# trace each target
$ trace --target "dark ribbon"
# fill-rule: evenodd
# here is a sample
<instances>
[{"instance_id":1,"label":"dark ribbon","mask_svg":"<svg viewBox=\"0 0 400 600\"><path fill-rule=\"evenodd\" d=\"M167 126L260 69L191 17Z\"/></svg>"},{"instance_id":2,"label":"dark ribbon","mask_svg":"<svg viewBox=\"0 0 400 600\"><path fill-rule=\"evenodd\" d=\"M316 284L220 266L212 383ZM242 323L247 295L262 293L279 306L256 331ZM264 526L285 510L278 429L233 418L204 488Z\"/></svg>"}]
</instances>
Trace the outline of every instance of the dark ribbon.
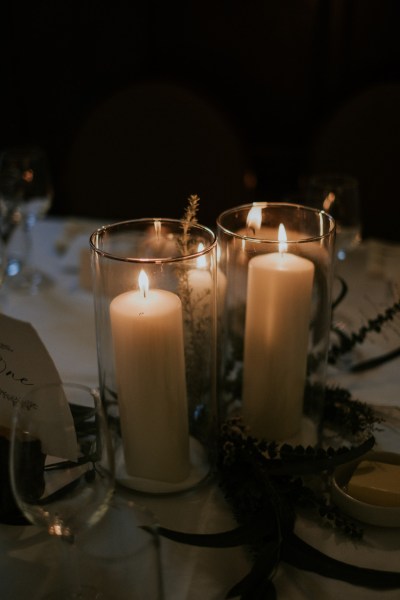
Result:
<instances>
[{"instance_id":1,"label":"dark ribbon","mask_svg":"<svg viewBox=\"0 0 400 600\"><path fill-rule=\"evenodd\" d=\"M341 288L339 293L337 297L333 300L332 304L332 308L333 310L343 301L346 296L348 292L348 286L344 279L340 276L336 276L336 277L339 281Z\"/></svg>"},{"instance_id":2,"label":"dark ribbon","mask_svg":"<svg viewBox=\"0 0 400 600\"><path fill-rule=\"evenodd\" d=\"M210 534L189 533L176 531L163 527L159 527L159 533L164 537L179 543L202 547L225 548L240 546L248 546L254 557L253 565L249 573L228 592L226 599L239 597L243 600L276 600L276 592L272 580L274 571L280 560L302 570L316 573L322 576L344 581L354 585L383 590L387 589L400 588L400 572L383 571L355 566L329 557L305 542L294 534L291 519L285 519L275 500L268 510L259 513L244 524L228 531ZM300 471L304 474L328 469L363 455L374 445L375 439L371 437L361 445L339 455L318 457L314 459L299 457L289 461L280 459L268 461L268 472L269 476L289 475ZM277 515L281 516L277 527Z\"/></svg>"},{"instance_id":3,"label":"dark ribbon","mask_svg":"<svg viewBox=\"0 0 400 600\"><path fill-rule=\"evenodd\" d=\"M224 532L212 534L201 534L180 532L160 527L159 532L162 536L179 543L202 547L225 548L240 546L253 546L263 542L257 554L250 572L229 591L226 598L233 598L238 596L243 600L254 600L261 599L275 600L276 594L271 579L272 574L278 562L281 561L302 570L315 573L322 576L339 580L358 586L362 586L374 589L383 590L400 588L400 572L384 571L352 565L327 556L292 533L287 534L281 541L267 532L272 527L268 522L261 523L258 519L246 526L240 526L234 529ZM267 530L262 525L267 525Z\"/></svg>"},{"instance_id":4,"label":"dark ribbon","mask_svg":"<svg viewBox=\"0 0 400 600\"><path fill-rule=\"evenodd\" d=\"M375 368L400 356L400 347L387 353L367 360L356 364L350 367L350 372L363 372L363 371Z\"/></svg>"}]
</instances>

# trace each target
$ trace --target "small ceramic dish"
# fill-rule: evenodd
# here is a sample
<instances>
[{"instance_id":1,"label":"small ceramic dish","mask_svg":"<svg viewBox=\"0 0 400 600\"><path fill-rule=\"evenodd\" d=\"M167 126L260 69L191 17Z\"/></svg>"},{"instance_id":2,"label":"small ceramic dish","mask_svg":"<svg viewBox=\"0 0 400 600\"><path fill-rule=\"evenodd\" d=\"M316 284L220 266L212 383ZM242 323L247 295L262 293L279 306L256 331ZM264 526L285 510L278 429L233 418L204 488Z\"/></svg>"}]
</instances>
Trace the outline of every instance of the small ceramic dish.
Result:
<instances>
[{"instance_id":1,"label":"small ceramic dish","mask_svg":"<svg viewBox=\"0 0 400 600\"><path fill-rule=\"evenodd\" d=\"M331 492L332 500L344 513L353 518L365 523L377 526L386 527L400 527L400 507L388 507L371 504L361 501L351 496L347 491L346 487L354 471L359 463L364 460L373 461L378 461L387 463L400 465L400 454L390 452L372 451L362 457L349 463L340 466L336 468L333 475Z\"/></svg>"}]
</instances>

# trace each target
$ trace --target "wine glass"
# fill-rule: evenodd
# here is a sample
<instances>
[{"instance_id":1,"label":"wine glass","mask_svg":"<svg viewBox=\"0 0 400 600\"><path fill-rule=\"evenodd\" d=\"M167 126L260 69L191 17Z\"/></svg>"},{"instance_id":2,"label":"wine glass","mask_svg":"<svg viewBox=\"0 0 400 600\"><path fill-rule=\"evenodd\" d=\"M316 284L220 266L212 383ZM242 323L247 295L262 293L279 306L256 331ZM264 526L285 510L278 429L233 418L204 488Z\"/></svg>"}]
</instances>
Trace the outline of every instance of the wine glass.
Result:
<instances>
[{"instance_id":1,"label":"wine glass","mask_svg":"<svg viewBox=\"0 0 400 600\"><path fill-rule=\"evenodd\" d=\"M336 225L336 256L339 261L345 260L349 252L359 244L361 240L361 226L359 192L359 184L357 178L351 176L340 174L317 174L310 177L308 184L308 192L307 201L311 206L319 208L330 214L335 219Z\"/></svg>"},{"instance_id":2,"label":"wine glass","mask_svg":"<svg viewBox=\"0 0 400 600\"><path fill-rule=\"evenodd\" d=\"M63 590L57 590L54 598L102 599L100 592L91 586L81 585L74 556L76 550L75 539L80 533L93 526L106 514L112 498L114 487L114 463L107 426L98 392L78 384L57 383L36 387L20 400L13 413L10 456L10 478L14 497L24 516L32 523L45 529L51 535L60 539L68 558L68 576L63 584Z\"/></svg>"},{"instance_id":3,"label":"wine glass","mask_svg":"<svg viewBox=\"0 0 400 600\"><path fill-rule=\"evenodd\" d=\"M307 202L312 206L322 209L333 217L336 223L336 238L335 247L336 256L334 289L336 290L336 299L332 307L332 334L341 338L350 336L352 328L352 320L343 308L340 302L345 298L347 291L347 285L343 277L343 268L350 252L361 242L361 227L359 189L359 183L356 177L339 173L331 174L316 174L311 176L308 183L308 189Z\"/></svg>"},{"instance_id":4,"label":"wine glass","mask_svg":"<svg viewBox=\"0 0 400 600\"><path fill-rule=\"evenodd\" d=\"M7 169L3 167L3 153L0 157L0 238L2 254L2 277L6 274L12 276L20 270L20 261L16 256L13 260L7 253L7 248L14 231L20 223L21 219L21 215L18 207L18 203L15 197L14 190L14 181Z\"/></svg>"},{"instance_id":5,"label":"wine glass","mask_svg":"<svg viewBox=\"0 0 400 600\"><path fill-rule=\"evenodd\" d=\"M3 223L1 233L4 242L9 246L15 228L20 224L23 232L23 248L19 248L16 257L9 256L7 271L13 288L30 293L35 293L42 287L51 283L51 279L31 264L33 247L32 238L32 231L38 219L43 218L51 206L53 195L53 191L47 155L43 149L37 146L20 146L4 150L0 156L0 210L3 215Z\"/></svg>"},{"instance_id":6,"label":"wine glass","mask_svg":"<svg viewBox=\"0 0 400 600\"><path fill-rule=\"evenodd\" d=\"M5 275L6 271L6 258L5 245L1 236L0 234L0 290L1 290ZM2 222L2 218L0 213L0 230L1 232Z\"/></svg>"}]
</instances>

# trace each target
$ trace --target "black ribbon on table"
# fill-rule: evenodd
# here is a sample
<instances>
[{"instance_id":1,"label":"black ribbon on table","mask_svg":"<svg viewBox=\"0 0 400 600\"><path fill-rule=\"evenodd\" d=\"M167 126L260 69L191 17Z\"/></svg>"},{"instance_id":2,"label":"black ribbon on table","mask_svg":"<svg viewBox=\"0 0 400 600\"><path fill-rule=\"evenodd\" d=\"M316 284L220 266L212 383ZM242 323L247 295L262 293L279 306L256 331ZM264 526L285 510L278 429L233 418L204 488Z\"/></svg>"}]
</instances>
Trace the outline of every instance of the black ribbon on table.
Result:
<instances>
[{"instance_id":1,"label":"black ribbon on table","mask_svg":"<svg viewBox=\"0 0 400 600\"><path fill-rule=\"evenodd\" d=\"M160 527L159 531L161 535L176 542L201 547L226 548L244 545L262 544L249 573L228 592L226 598L239 597L243 600L255 600L260 598L271 600L276 597L270 577L279 560L299 569L315 573L325 577L337 579L351 584L381 590L400 588L400 572L383 571L375 569L361 567L343 562L328 556L304 541L292 532L278 543L275 536L265 532L265 528L258 517L253 523L220 533L208 534L184 533Z\"/></svg>"},{"instance_id":2,"label":"black ribbon on table","mask_svg":"<svg viewBox=\"0 0 400 600\"><path fill-rule=\"evenodd\" d=\"M160 527L159 532L162 536L176 542L201 547L224 548L240 546L247 546L254 560L250 572L228 592L226 599L239 597L243 600L276 600L276 592L273 582L273 575L279 562L284 562L296 568L339 580L358 586L362 586L381 590L400 588L400 572L385 571L361 567L343 562L326 555L301 539L294 532L295 516L290 506L285 504L285 499L278 497L267 478L260 479L260 474L257 464L251 474L251 464L248 472L251 480L257 479L257 483L268 502L262 509L249 517L245 515L243 523L232 529L224 532L205 534L182 532ZM357 447L352 448L347 453L317 457L311 460L305 457L286 462L279 459L268 459L268 471L275 476L289 476L298 472L309 473L334 467L359 457L372 448L375 442L374 438L370 437Z\"/></svg>"},{"instance_id":3,"label":"black ribbon on table","mask_svg":"<svg viewBox=\"0 0 400 600\"><path fill-rule=\"evenodd\" d=\"M327 556L301 539L294 532L288 535L278 544L275 537L265 536L265 530L259 519L244 527L240 526L232 530L220 533L210 534L201 534L180 532L161 527L159 531L161 535L176 542L201 547L226 548L244 545L253 545L262 542L262 547L255 560L252 569L246 577L232 588L226 598L238 596L244 600L258 598L257 593L262 590L265 595L265 589L270 589L270 575L279 560L299 569L315 573L325 577L337 579L354 585L383 590L400 588L400 572L383 571L349 564ZM270 595L266 598L274 598Z\"/></svg>"}]
</instances>

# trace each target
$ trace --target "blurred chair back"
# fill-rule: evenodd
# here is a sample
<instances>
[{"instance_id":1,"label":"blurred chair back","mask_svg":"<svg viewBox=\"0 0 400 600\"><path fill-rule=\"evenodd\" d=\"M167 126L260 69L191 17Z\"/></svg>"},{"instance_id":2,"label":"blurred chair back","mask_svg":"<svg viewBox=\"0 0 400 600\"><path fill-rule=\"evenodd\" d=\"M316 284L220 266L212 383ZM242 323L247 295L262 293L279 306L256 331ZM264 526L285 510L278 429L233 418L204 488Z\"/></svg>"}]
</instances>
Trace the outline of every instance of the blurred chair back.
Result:
<instances>
[{"instance_id":1,"label":"blurred chair back","mask_svg":"<svg viewBox=\"0 0 400 600\"><path fill-rule=\"evenodd\" d=\"M187 89L172 83L148 82L131 86L116 93L99 104L87 118L75 136L62 173L63 212L73 215L96 217L114 220L148 217L162 217L181 218L190 194L200 195L199 221L213 227L217 215L224 209L247 201L245 179L247 165L246 152L236 132L226 117L209 102Z\"/></svg>"},{"instance_id":2,"label":"blurred chair back","mask_svg":"<svg viewBox=\"0 0 400 600\"><path fill-rule=\"evenodd\" d=\"M400 196L399 184L400 146L400 83L375 85L353 97L336 111L320 128L313 142L309 165L309 173L343 173L357 177L360 185L360 193L361 213L364 237L374 237L400 241L400 228L397 220L392 217L399 214Z\"/></svg>"}]
</instances>

